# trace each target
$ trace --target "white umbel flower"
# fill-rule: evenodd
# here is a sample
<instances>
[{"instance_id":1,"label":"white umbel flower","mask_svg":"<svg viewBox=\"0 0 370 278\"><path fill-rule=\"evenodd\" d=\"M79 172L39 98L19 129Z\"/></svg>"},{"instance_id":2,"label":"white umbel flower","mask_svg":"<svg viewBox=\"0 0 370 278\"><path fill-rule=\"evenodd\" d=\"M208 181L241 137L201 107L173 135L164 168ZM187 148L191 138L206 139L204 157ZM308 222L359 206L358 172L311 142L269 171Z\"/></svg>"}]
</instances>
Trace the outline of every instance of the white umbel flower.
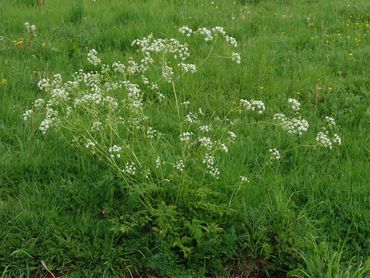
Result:
<instances>
[{"instance_id":1,"label":"white umbel flower","mask_svg":"<svg viewBox=\"0 0 370 278\"><path fill-rule=\"evenodd\" d=\"M32 116L33 115L33 111L34 110L30 109L28 110L23 113L23 117L24 121L25 121L29 120Z\"/></svg>"},{"instance_id":2,"label":"white umbel flower","mask_svg":"<svg viewBox=\"0 0 370 278\"><path fill-rule=\"evenodd\" d=\"M176 161L175 168L177 170L180 172L183 172L185 168L185 165L183 160L182 159L178 159L180 160Z\"/></svg>"},{"instance_id":3,"label":"white umbel flower","mask_svg":"<svg viewBox=\"0 0 370 278\"><path fill-rule=\"evenodd\" d=\"M180 136L180 141L183 142L189 142L191 139L193 133L191 132L183 132Z\"/></svg>"},{"instance_id":4,"label":"white umbel flower","mask_svg":"<svg viewBox=\"0 0 370 278\"><path fill-rule=\"evenodd\" d=\"M95 66L101 63L101 61L99 57L98 59L97 52L95 49L91 49L88 53L87 56L88 62L93 65L95 65Z\"/></svg>"},{"instance_id":5,"label":"white umbel flower","mask_svg":"<svg viewBox=\"0 0 370 278\"><path fill-rule=\"evenodd\" d=\"M212 31L204 27L197 29L197 33L201 34L204 38L205 42L213 40L213 38Z\"/></svg>"},{"instance_id":6,"label":"white umbel flower","mask_svg":"<svg viewBox=\"0 0 370 278\"><path fill-rule=\"evenodd\" d=\"M125 165L124 169L122 169L122 171L124 174L134 176L136 173L136 167L134 163L132 162L127 162Z\"/></svg>"},{"instance_id":7,"label":"white umbel flower","mask_svg":"<svg viewBox=\"0 0 370 278\"><path fill-rule=\"evenodd\" d=\"M188 37L190 37L193 32L193 30L187 26L183 26L179 28L178 31L182 34Z\"/></svg>"},{"instance_id":8,"label":"white umbel flower","mask_svg":"<svg viewBox=\"0 0 370 278\"><path fill-rule=\"evenodd\" d=\"M296 111L299 111L300 109L301 103L300 105L299 101L293 98L290 98L289 97L288 102L290 105L292 109L292 110Z\"/></svg>"},{"instance_id":9,"label":"white umbel flower","mask_svg":"<svg viewBox=\"0 0 370 278\"><path fill-rule=\"evenodd\" d=\"M274 149L269 149L270 154L270 158L273 160L280 160L281 156L279 151L277 149L273 148Z\"/></svg>"},{"instance_id":10,"label":"white umbel flower","mask_svg":"<svg viewBox=\"0 0 370 278\"><path fill-rule=\"evenodd\" d=\"M238 64L242 63L241 62L241 57L239 53L235 52L233 52L231 57L234 62Z\"/></svg>"},{"instance_id":11,"label":"white umbel flower","mask_svg":"<svg viewBox=\"0 0 370 278\"><path fill-rule=\"evenodd\" d=\"M198 140L201 146L207 149L208 151L212 149L213 145L213 143L211 139L212 138L206 137L200 137Z\"/></svg>"},{"instance_id":12,"label":"white umbel flower","mask_svg":"<svg viewBox=\"0 0 370 278\"><path fill-rule=\"evenodd\" d=\"M227 133L229 136L231 140L235 140L237 136L233 131L228 131Z\"/></svg>"},{"instance_id":13,"label":"white umbel flower","mask_svg":"<svg viewBox=\"0 0 370 278\"><path fill-rule=\"evenodd\" d=\"M249 183L249 181L248 177L244 176L240 176L240 179L241 183Z\"/></svg>"},{"instance_id":14,"label":"white umbel flower","mask_svg":"<svg viewBox=\"0 0 370 278\"><path fill-rule=\"evenodd\" d=\"M341 137L337 134L334 134L333 137L332 141L334 141L332 142L338 145L341 145L342 143Z\"/></svg>"},{"instance_id":15,"label":"white umbel flower","mask_svg":"<svg viewBox=\"0 0 370 278\"><path fill-rule=\"evenodd\" d=\"M155 161L156 168L160 168L161 164L162 166L162 161L160 156L158 156Z\"/></svg>"},{"instance_id":16,"label":"white umbel flower","mask_svg":"<svg viewBox=\"0 0 370 278\"><path fill-rule=\"evenodd\" d=\"M330 128L334 127L336 124L335 119L333 117L327 116L326 115L325 120Z\"/></svg>"},{"instance_id":17,"label":"white umbel flower","mask_svg":"<svg viewBox=\"0 0 370 278\"><path fill-rule=\"evenodd\" d=\"M120 158L121 156L120 151L121 153L122 148L120 146L114 145L108 149L108 151L110 155L111 158Z\"/></svg>"},{"instance_id":18,"label":"white umbel flower","mask_svg":"<svg viewBox=\"0 0 370 278\"><path fill-rule=\"evenodd\" d=\"M94 149L96 144L92 141L93 140L88 139L86 141L85 147L88 149Z\"/></svg>"},{"instance_id":19,"label":"white umbel flower","mask_svg":"<svg viewBox=\"0 0 370 278\"><path fill-rule=\"evenodd\" d=\"M253 100L253 99L249 101L244 99L240 99L240 105L247 110L252 111L257 111L258 114L262 114L265 110L265 106L263 102L260 100Z\"/></svg>"},{"instance_id":20,"label":"white umbel flower","mask_svg":"<svg viewBox=\"0 0 370 278\"><path fill-rule=\"evenodd\" d=\"M317 133L316 140L320 146L327 148L332 149L332 143L329 137L327 132L325 131L321 131Z\"/></svg>"},{"instance_id":21,"label":"white umbel flower","mask_svg":"<svg viewBox=\"0 0 370 278\"><path fill-rule=\"evenodd\" d=\"M168 81L166 82L170 83L172 82L173 74L174 74L173 71L172 67L165 65L164 65L162 69L162 75L165 81Z\"/></svg>"},{"instance_id":22,"label":"white umbel flower","mask_svg":"<svg viewBox=\"0 0 370 278\"><path fill-rule=\"evenodd\" d=\"M218 168L218 167L215 166L215 160L214 156L208 153L206 153L204 157L202 162L206 165L207 170L210 175L216 179L219 179L220 172Z\"/></svg>"}]
</instances>

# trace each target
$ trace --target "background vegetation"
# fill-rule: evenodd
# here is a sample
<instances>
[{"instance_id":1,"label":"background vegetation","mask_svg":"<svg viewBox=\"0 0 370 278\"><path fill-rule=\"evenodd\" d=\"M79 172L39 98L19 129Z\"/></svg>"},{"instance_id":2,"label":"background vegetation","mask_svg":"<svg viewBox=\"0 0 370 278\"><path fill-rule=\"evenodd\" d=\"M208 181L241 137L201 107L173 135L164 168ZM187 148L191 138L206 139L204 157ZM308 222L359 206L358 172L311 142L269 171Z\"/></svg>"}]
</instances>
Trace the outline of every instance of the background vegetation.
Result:
<instances>
[{"instance_id":1,"label":"background vegetation","mask_svg":"<svg viewBox=\"0 0 370 278\"><path fill-rule=\"evenodd\" d=\"M201 277L205 276L274 277L367 277L370 267L369 116L370 6L367 0L346 1L338 0L205 1L201 0L74 1L68 0L47 1L44 8L37 7L32 0L1 0L0 5L0 110L0 270L1 277L48 276L47 270L70 277L109 277L126 276ZM219 114L226 114L230 108L224 105L233 99L248 98L268 100L270 107L279 109L289 96L299 99L306 110L319 115L334 115L341 130L343 147L331 151L299 149L276 165L261 168L256 163L258 156L268 149L268 131L262 129L251 138L248 128L238 130L239 140L230 150L231 157L220 162L227 181L246 172L251 173L249 185L239 192L231 210L223 205L234 189L224 182L198 184L190 177L185 181L192 189L175 205L167 198L158 199L152 212L141 208L135 197L136 192L123 191L115 176L108 168L85 155L78 153L61 140L50 135L43 136L24 123L22 115L32 101L42 94L37 87L37 81L47 75L60 73L64 76L87 66L86 54L91 47L97 49L105 61L123 60L132 54L131 41L152 33L158 37L178 36L177 28L184 24L194 28L201 26L221 26L238 41L243 63L237 67L218 61L203 67L186 87L183 94L191 98L194 105ZM31 41L27 40L24 25L26 21L37 25L37 37ZM155 112L165 127L167 116L172 107ZM280 144L291 144L283 138L276 138ZM200 44L197 51L206 53Z\"/></svg>"}]
</instances>

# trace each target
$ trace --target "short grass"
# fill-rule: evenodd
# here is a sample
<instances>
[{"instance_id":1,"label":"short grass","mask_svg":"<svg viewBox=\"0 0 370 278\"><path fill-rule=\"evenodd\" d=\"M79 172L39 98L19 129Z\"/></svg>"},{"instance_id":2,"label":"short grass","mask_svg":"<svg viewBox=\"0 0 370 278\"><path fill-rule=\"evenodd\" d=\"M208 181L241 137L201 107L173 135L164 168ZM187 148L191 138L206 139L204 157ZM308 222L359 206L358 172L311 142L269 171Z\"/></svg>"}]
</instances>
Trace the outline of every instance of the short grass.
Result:
<instances>
[{"instance_id":1,"label":"short grass","mask_svg":"<svg viewBox=\"0 0 370 278\"><path fill-rule=\"evenodd\" d=\"M0 35L7 37L0 42L0 274L4 277L41 277L49 275L45 268L68 277L104 277L133 276L194 277L230 275L253 277L259 275L271 277L368 277L370 246L369 80L370 72L370 3L365 0L249 0L228 1L182 0L99 0L95 1L47 0L44 8L38 8L32 0L1 0L0 5ZM195 208L190 196L175 208L168 199L158 205L156 221L168 221L168 228L176 230L174 237L158 236L158 231L145 224L135 223L135 233L122 233L122 223L132 215L137 215L137 221L142 221L139 206L120 190L114 175L107 169L87 156L80 154L57 138L30 132L30 128L23 122L22 114L33 100L40 95L36 83L45 74L59 73L66 76L86 65L86 52L95 47L107 62L132 55L131 41L151 33L165 37L178 36L177 30L181 25L198 26L222 26L238 40L243 63L238 67L218 61L207 65L186 85L183 94L197 106L222 114L228 111L227 102L239 98L261 98L273 108L279 108L289 96L299 99L306 110L319 115L334 115L343 137L343 147L328 152L321 149L299 150L276 166L260 168L255 162L258 155L267 149L267 133L263 130L251 137L247 128L238 130L239 140L230 152L232 157L222 162L222 169L228 181L248 171L252 182L240 193L234 208L238 213L230 217L224 215L217 196L205 195L203 201L213 207L203 211ZM37 26L39 35L30 47L18 46L11 40L25 39L24 24L27 20ZM227 183L215 182L214 190L227 198L232 190ZM165 129L167 116L173 107L168 107L168 111L155 111L160 123ZM186 232L190 242L181 233L188 228L193 230ZM205 52L200 45L195 51ZM204 228L207 232L197 230L193 227ZM286 138L276 138L281 144Z\"/></svg>"}]
</instances>

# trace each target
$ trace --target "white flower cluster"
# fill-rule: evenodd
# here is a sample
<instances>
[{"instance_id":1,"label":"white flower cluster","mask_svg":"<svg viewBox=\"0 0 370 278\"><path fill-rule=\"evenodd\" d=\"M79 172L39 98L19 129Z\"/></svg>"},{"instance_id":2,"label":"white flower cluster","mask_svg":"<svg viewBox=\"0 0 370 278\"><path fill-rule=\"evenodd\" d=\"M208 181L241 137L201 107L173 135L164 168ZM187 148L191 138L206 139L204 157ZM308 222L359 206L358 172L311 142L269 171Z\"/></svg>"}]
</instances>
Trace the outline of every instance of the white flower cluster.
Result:
<instances>
[{"instance_id":1,"label":"white flower cluster","mask_svg":"<svg viewBox=\"0 0 370 278\"><path fill-rule=\"evenodd\" d=\"M247 101L249 100L240 99L240 105L247 110L253 111L257 111L258 114L262 114L265 110L265 106L263 102L259 100L253 100Z\"/></svg>"},{"instance_id":2,"label":"white flower cluster","mask_svg":"<svg viewBox=\"0 0 370 278\"><path fill-rule=\"evenodd\" d=\"M336 123L334 118L329 116L325 116L326 127L322 127L321 131L317 133L316 138L317 143L321 146L327 148L332 149L333 145L334 144L340 146L342 143L341 137L336 133L332 133L336 126Z\"/></svg>"},{"instance_id":3,"label":"white flower cluster","mask_svg":"<svg viewBox=\"0 0 370 278\"><path fill-rule=\"evenodd\" d=\"M34 109L41 108L44 104L45 103L44 99L40 99L42 98L35 100L33 106L36 108Z\"/></svg>"},{"instance_id":4,"label":"white flower cluster","mask_svg":"<svg viewBox=\"0 0 370 278\"><path fill-rule=\"evenodd\" d=\"M332 148L332 143L327 132L323 131L325 132L320 131L316 136L316 140L321 146L326 147L330 149Z\"/></svg>"},{"instance_id":5,"label":"white flower cluster","mask_svg":"<svg viewBox=\"0 0 370 278\"><path fill-rule=\"evenodd\" d=\"M329 116L327 116L326 115L325 120L327 123L330 129L331 128L333 127L336 126L336 123L334 118Z\"/></svg>"},{"instance_id":6,"label":"white flower cluster","mask_svg":"<svg viewBox=\"0 0 370 278\"><path fill-rule=\"evenodd\" d=\"M291 106L292 110L297 111L301 110L300 109L301 103L300 105L299 101L293 98L289 98L288 101L288 102Z\"/></svg>"},{"instance_id":7,"label":"white flower cluster","mask_svg":"<svg viewBox=\"0 0 370 278\"><path fill-rule=\"evenodd\" d=\"M220 34L222 36L227 36L227 35L223 27L219 26L214 27L212 28L212 32L215 34Z\"/></svg>"},{"instance_id":8,"label":"white flower cluster","mask_svg":"<svg viewBox=\"0 0 370 278\"><path fill-rule=\"evenodd\" d=\"M241 183L249 183L249 181L248 177L244 176L240 176L240 179Z\"/></svg>"},{"instance_id":9,"label":"white flower cluster","mask_svg":"<svg viewBox=\"0 0 370 278\"><path fill-rule=\"evenodd\" d=\"M106 103L108 107L112 108L114 111L118 106L118 102L115 98L110 96L107 96L103 98L103 102L105 102Z\"/></svg>"},{"instance_id":10,"label":"white flower cluster","mask_svg":"<svg viewBox=\"0 0 370 278\"><path fill-rule=\"evenodd\" d=\"M172 82L173 74L174 76L173 68L167 65L163 65L162 72L162 76L166 82L170 83Z\"/></svg>"},{"instance_id":11,"label":"white flower cluster","mask_svg":"<svg viewBox=\"0 0 370 278\"><path fill-rule=\"evenodd\" d=\"M205 27L201 27L194 31L190 28L187 26L183 26L178 29L180 33L181 33L186 36L189 37L193 34L200 34L204 39L204 41L208 42L213 40L216 36L221 36L225 41L228 44L235 49L238 45L236 39L233 37L228 35L225 31L223 27L217 26L210 29L209 29ZM231 59L238 64L242 63L241 62L241 58L239 53L235 52L233 52L231 56Z\"/></svg>"},{"instance_id":12,"label":"white flower cluster","mask_svg":"<svg viewBox=\"0 0 370 278\"><path fill-rule=\"evenodd\" d=\"M274 120L278 122L282 127L285 130L290 134L294 134L300 136L302 136L308 130L309 126L308 122L304 119L300 118L289 118L285 116L285 115L281 113L278 113L274 115Z\"/></svg>"},{"instance_id":13,"label":"white flower cluster","mask_svg":"<svg viewBox=\"0 0 370 278\"><path fill-rule=\"evenodd\" d=\"M150 176L151 174L149 169L147 169L143 171L145 178L145 179L149 180L150 178Z\"/></svg>"},{"instance_id":14,"label":"white flower cluster","mask_svg":"<svg viewBox=\"0 0 370 278\"><path fill-rule=\"evenodd\" d=\"M185 132L181 134L180 137L180 141L182 142L186 142L186 143L190 141L193 134L192 132Z\"/></svg>"},{"instance_id":15,"label":"white flower cluster","mask_svg":"<svg viewBox=\"0 0 370 278\"><path fill-rule=\"evenodd\" d=\"M189 107L190 103L190 101L184 101L180 104L186 109Z\"/></svg>"},{"instance_id":16,"label":"white flower cluster","mask_svg":"<svg viewBox=\"0 0 370 278\"><path fill-rule=\"evenodd\" d=\"M29 35L36 36L36 31L37 29L35 25L33 24L28 23L30 22L25 22L24 24L26 28L27 34Z\"/></svg>"},{"instance_id":17,"label":"white flower cluster","mask_svg":"<svg viewBox=\"0 0 370 278\"><path fill-rule=\"evenodd\" d=\"M157 130L153 129L152 127L148 127L146 133L147 138L150 139L155 139L153 138L157 137Z\"/></svg>"},{"instance_id":18,"label":"white flower cluster","mask_svg":"<svg viewBox=\"0 0 370 278\"><path fill-rule=\"evenodd\" d=\"M125 165L125 166L122 170L122 171L124 174L134 176L136 173L136 168L135 163L131 162L127 162Z\"/></svg>"},{"instance_id":19,"label":"white flower cluster","mask_svg":"<svg viewBox=\"0 0 370 278\"><path fill-rule=\"evenodd\" d=\"M336 145L341 145L342 143L341 137L337 134L334 134L332 139L333 143L338 144Z\"/></svg>"},{"instance_id":20,"label":"white flower cluster","mask_svg":"<svg viewBox=\"0 0 370 278\"><path fill-rule=\"evenodd\" d=\"M232 55L232 59L235 63L240 64L241 62L241 57L239 53L235 52L233 52Z\"/></svg>"},{"instance_id":21,"label":"white flower cluster","mask_svg":"<svg viewBox=\"0 0 370 278\"><path fill-rule=\"evenodd\" d=\"M158 156L155 161L156 168L160 168L161 164L162 166L162 161L160 156Z\"/></svg>"},{"instance_id":22,"label":"white flower cluster","mask_svg":"<svg viewBox=\"0 0 370 278\"><path fill-rule=\"evenodd\" d=\"M196 66L193 64L180 63L177 65L181 67L180 68L186 73L188 72L192 73L196 73Z\"/></svg>"},{"instance_id":23,"label":"white flower cluster","mask_svg":"<svg viewBox=\"0 0 370 278\"><path fill-rule=\"evenodd\" d=\"M33 115L33 111L34 110L30 109L28 110L23 113L23 117L24 121L25 121L29 120L32 116Z\"/></svg>"},{"instance_id":24,"label":"white flower cluster","mask_svg":"<svg viewBox=\"0 0 370 278\"><path fill-rule=\"evenodd\" d=\"M188 124L189 122L190 124L195 122L197 118L197 115L191 112L190 112L185 116L185 120Z\"/></svg>"},{"instance_id":25,"label":"white flower cluster","mask_svg":"<svg viewBox=\"0 0 370 278\"><path fill-rule=\"evenodd\" d=\"M187 45L181 43L177 40L173 38L169 39L163 39L161 38L155 39L152 34L142 39L137 39L132 42L132 46L137 46L146 59L142 64L149 64L153 62L152 57L152 53L160 53L171 54L173 59L179 59L184 62L190 55Z\"/></svg>"},{"instance_id":26,"label":"white flower cluster","mask_svg":"<svg viewBox=\"0 0 370 278\"><path fill-rule=\"evenodd\" d=\"M340 136L336 133L331 138L328 131L324 128L323 129L323 130L317 133L316 138L317 143L321 146L327 148L332 149L333 145L333 144L340 145L341 145L342 141Z\"/></svg>"},{"instance_id":27,"label":"white flower cluster","mask_svg":"<svg viewBox=\"0 0 370 278\"><path fill-rule=\"evenodd\" d=\"M177 170L180 172L183 172L185 168L185 165L183 160L181 159L180 159L176 161L175 168Z\"/></svg>"},{"instance_id":28,"label":"white flower cluster","mask_svg":"<svg viewBox=\"0 0 370 278\"><path fill-rule=\"evenodd\" d=\"M289 97L288 102L289 104L291 109L296 113L297 117L290 118L285 115L286 114L280 113L276 113L274 116L274 120L278 122L280 126L290 134L294 134L300 136L301 136L306 132L308 131L309 125L308 121L302 118L299 113L300 108L301 104L295 99Z\"/></svg>"},{"instance_id":29,"label":"white flower cluster","mask_svg":"<svg viewBox=\"0 0 370 278\"><path fill-rule=\"evenodd\" d=\"M187 26L184 26L179 28L180 33L181 33L189 37L190 37L192 33L196 33L201 35L203 36L205 41L212 41L214 37L214 35L219 35L224 38L226 42L236 49L237 45L237 42L235 38L228 35L225 31L223 27L217 26L210 29L209 29L205 27L198 28L195 32Z\"/></svg>"},{"instance_id":30,"label":"white flower cluster","mask_svg":"<svg viewBox=\"0 0 370 278\"><path fill-rule=\"evenodd\" d=\"M179 28L178 31L184 35L188 37L190 37L193 31L192 29L187 26L183 26Z\"/></svg>"},{"instance_id":31,"label":"white flower cluster","mask_svg":"<svg viewBox=\"0 0 370 278\"><path fill-rule=\"evenodd\" d=\"M41 79L38 83L38 85L37 83L39 89L42 91L46 91L50 85L50 84L48 79Z\"/></svg>"},{"instance_id":32,"label":"white flower cluster","mask_svg":"<svg viewBox=\"0 0 370 278\"><path fill-rule=\"evenodd\" d=\"M87 56L88 62L93 65L95 65L95 66L101 63L101 61L99 57L98 59L97 52L95 49L91 49L88 53Z\"/></svg>"},{"instance_id":33,"label":"white flower cluster","mask_svg":"<svg viewBox=\"0 0 370 278\"><path fill-rule=\"evenodd\" d=\"M287 117L282 113L276 113L274 116L274 120L279 122L283 122L287 120Z\"/></svg>"},{"instance_id":34,"label":"white flower cluster","mask_svg":"<svg viewBox=\"0 0 370 278\"><path fill-rule=\"evenodd\" d=\"M60 87L62 88L56 88L52 90L51 91L50 93L52 97L54 100L58 100L59 99L60 101L67 100L68 96L68 92L64 89L66 88Z\"/></svg>"},{"instance_id":35,"label":"white flower cluster","mask_svg":"<svg viewBox=\"0 0 370 278\"><path fill-rule=\"evenodd\" d=\"M118 73L125 74L126 72L126 66L119 61L115 62L113 62L112 65L113 71L117 72Z\"/></svg>"},{"instance_id":36,"label":"white flower cluster","mask_svg":"<svg viewBox=\"0 0 370 278\"><path fill-rule=\"evenodd\" d=\"M196 67L194 64L186 63L186 61L190 55L187 44L184 44L173 38L169 39L155 38L151 35L133 41L131 46L137 46L144 58L141 60L141 64L137 66L135 71L145 72L150 68L148 67L156 62L161 63L162 77L166 82L170 83L174 80L176 71L176 66L184 73L196 73ZM179 28L180 32L190 35L193 31L189 28ZM121 65L115 65L115 69L118 71L124 71ZM175 64L170 61L174 59L179 61ZM149 85L150 82L146 79L145 84ZM160 59L156 59L156 57L161 57Z\"/></svg>"},{"instance_id":37,"label":"white flower cluster","mask_svg":"<svg viewBox=\"0 0 370 278\"><path fill-rule=\"evenodd\" d=\"M269 149L270 155L270 159L275 160L280 160L281 156L279 150L278 150L274 148L273 149Z\"/></svg>"},{"instance_id":38,"label":"white flower cluster","mask_svg":"<svg viewBox=\"0 0 370 278\"><path fill-rule=\"evenodd\" d=\"M184 109L187 114L185 114L183 120L185 124L192 124L188 127L193 131L186 131L180 134L180 142L187 143L187 151L196 153L203 156L203 163L206 167L207 172L213 177L217 179L219 178L220 171L214 164L215 159L215 155L220 152L227 153L229 152L228 144L234 142L236 138L236 134L231 131L221 131L226 134L221 135L219 139L214 139L210 137L214 130L208 125L202 122L205 113L199 108L197 112L191 112ZM190 103L186 101L182 103L182 107L187 107ZM217 117L217 121L221 121L221 119ZM225 135L228 135L225 139Z\"/></svg>"},{"instance_id":39,"label":"white flower cluster","mask_svg":"<svg viewBox=\"0 0 370 278\"><path fill-rule=\"evenodd\" d=\"M213 146L213 142L212 142L211 138L207 137L200 137L198 140L201 146L208 150L209 151L211 150Z\"/></svg>"},{"instance_id":40,"label":"white flower cluster","mask_svg":"<svg viewBox=\"0 0 370 278\"><path fill-rule=\"evenodd\" d=\"M46 110L46 114L45 119L40 123L39 130L43 133L41 134L45 134L50 127L57 123L58 119L58 111L55 110L51 108L47 108Z\"/></svg>"},{"instance_id":41,"label":"white flower cluster","mask_svg":"<svg viewBox=\"0 0 370 278\"><path fill-rule=\"evenodd\" d=\"M231 131L226 132L223 130L226 134L221 135L219 139L213 139L210 135L215 135L217 131L213 134L214 129L213 129L208 125L203 123L205 113L204 113L200 107L197 112L191 112L187 109L191 102L185 101L180 104L184 107L183 111L186 113L183 117L183 124L191 124L188 127L191 131L182 132L179 136L180 142L185 143L187 152L195 153L203 156L203 163L206 167L206 171L213 177L217 179L219 178L220 172L218 168L214 164L216 154L220 152L227 153L229 152L228 144L234 142L236 138L236 134ZM217 122L222 120L216 116ZM181 162L179 168L182 169ZM207 122L210 119L206 118ZM228 135L225 139L225 135Z\"/></svg>"},{"instance_id":42,"label":"white flower cluster","mask_svg":"<svg viewBox=\"0 0 370 278\"><path fill-rule=\"evenodd\" d=\"M200 131L205 132L206 132L206 133L211 131L211 128L207 125L203 125L199 127Z\"/></svg>"},{"instance_id":43,"label":"white flower cluster","mask_svg":"<svg viewBox=\"0 0 370 278\"><path fill-rule=\"evenodd\" d=\"M237 135L232 131L228 131L227 133L232 141L234 141L236 139Z\"/></svg>"},{"instance_id":44,"label":"white flower cluster","mask_svg":"<svg viewBox=\"0 0 370 278\"><path fill-rule=\"evenodd\" d=\"M96 145L92 140L88 139L86 141L85 147L88 149L94 149Z\"/></svg>"},{"instance_id":45,"label":"white flower cluster","mask_svg":"<svg viewBox=\"0 0 370 278\"><path fill-rule=\"evenodd\" d=\"M102 124L100 121L95 120L92 124L91 129L91 131L97 131L101 130Z\"/></svg>"},{"instance_id":46,"label":"white flower cluster","mask_svg":"<svg viewBox=\"0 0 370 278\"><path fill-rule=\"evenodd\" d=\"M224 153L228 153L229 150L227 146L226 145L222 143L221 145L220 143L220 147L221 149Z\"/></svg>"},{"instance_id":47,"label":"white flower cluster","mask_svg":"<svg viewBox=\"0 0 370 278\"><path fill-rule=\"evenodd\" d=\"M200 28L195 32L203 36L205 41L209 41L213 40L213 35L212 31L206 28L207 27L204 27Z\"/></svg>"},{"instance_id":48,"label":"white flower cluster","mask_svg":"<svg viewBox=\"0 0 370 278\"><path fill-rule=\"evenodd\" d=\"M284 124L286 125L284 126L288 133L295 134L301 136L303 135L303 133L307 132L309 126L308 122L304 119L298 119L294 118Z\"/></svg>"},{"instance_id":49,"label":"white flower cluster","mask_svg":"<svg viewBox=\"0 0 370 278\"><path fill-rule=\"evenodd\" d=\"M147 69L148 63L152 62L150 61L152 60L143 59L143 63L139 65L138 63L131 58L130 58L127 63L127 68L126 72L128 76L132 76L136 74L141 72L145 72Z\"/></svg>"},{"instance_id":50,"label":"white flower cluster","mask_svg":"<svg viewBox=\"0 0 370 278\"><path fill-rule=\"evenodd\" d=\"M203 164L205 164L207 168L209 174L213 177L217 179L219 179L220 172L218 168L215 165L215 160L214 156L208 153L206 153L203 160Z\"/></svg>"},{"instance_id":51,"label":"white flower cluster","mask_svg":"<svg viewBox=\"0 0 370 278\"><path fill-rule=\"evenodd\" d=\"M143 97L142 93L138 84L131 83L130 81L124 81L123 83L123 87L126 89L127 93L127 102L128 106L132 112L142 111L143 101Z\"/></svg>"},{"instance_id":52,"label":"white flower cluster","mask_svg":"<svg viewBox=\"0 0 370 278\"><path fill-rule=\"evenodd\" d=\"M108 153L109 152L111 158L120 158L121 156L120 152L121 154L122 147L115 145L114 145L108 149Z\"/></svg>"},{"instance_id":53,"label":"white flower cluster","mask_svg":"<svg viewBox=\"0 0 370 278\"><path fill-rule=\"evenodd\" d=\"M227 35L225 35L225 38L226 42L227 42L232 46L235 48L237 47L237 42L235 38Z\"/></svg>"}]
</instances>

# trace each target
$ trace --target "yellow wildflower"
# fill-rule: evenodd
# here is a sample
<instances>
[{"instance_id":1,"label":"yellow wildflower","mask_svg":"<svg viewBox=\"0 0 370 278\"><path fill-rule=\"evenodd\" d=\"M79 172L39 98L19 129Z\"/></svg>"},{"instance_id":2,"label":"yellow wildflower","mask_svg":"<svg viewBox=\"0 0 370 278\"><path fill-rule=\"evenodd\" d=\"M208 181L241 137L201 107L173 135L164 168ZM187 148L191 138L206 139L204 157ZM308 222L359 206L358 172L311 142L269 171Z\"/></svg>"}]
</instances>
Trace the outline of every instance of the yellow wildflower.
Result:
<instances>
[{"instance_id":1,"label":"yellow wildflower","mask_svg":"<svg viewBox=\"0 0 370 278\"><path fill-rule=\"evenodd\" d=\"M22 41L24 40L19 39L21 40L14 41L14 44L18 46L22 46L24 42Z\"/></svg>"},{"instance_id":2,"label":"yellow wildflower","mask_svg":"<svg viewBox=\"0 0 370 278\"><path fill-rule=\"evenodd\" d=\"M6 86L7 86L8 82L6 79L2 79L1 81L1 85Z\"/></svg>"}]
</instances>

